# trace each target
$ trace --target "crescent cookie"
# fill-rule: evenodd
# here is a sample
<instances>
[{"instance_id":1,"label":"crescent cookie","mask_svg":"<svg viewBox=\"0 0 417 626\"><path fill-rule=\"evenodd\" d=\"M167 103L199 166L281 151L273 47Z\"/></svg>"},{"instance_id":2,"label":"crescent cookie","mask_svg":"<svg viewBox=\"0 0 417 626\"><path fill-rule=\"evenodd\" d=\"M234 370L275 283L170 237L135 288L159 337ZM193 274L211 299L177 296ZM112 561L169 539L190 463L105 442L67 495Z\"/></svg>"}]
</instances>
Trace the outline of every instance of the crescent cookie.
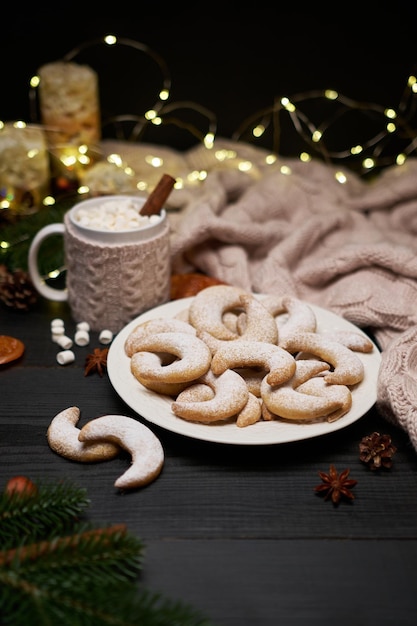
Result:
<instances>
[{"instance_id":1,"label":"crescent cookie","mask_svg":"<svg viewBox=\"0 0 417 626\"><path fill-rule=\"evenodd\" d=\"M323 332L323 336L327 339L331 339L342 344L352 350L357 352L366 353L372 352L374 348L373 342L365 335L356 331L342 330L335 330L334 332L328 331Z\"/></svg>"},{"instance_id":2,"label":"crescent cookie","mask_svg":"<svg viewBox=\"0 0 417 626\"><path fill-rule=\"evenodd\" d=\"M240 411L236 417L236 425L239 427L244 427L255 423L260 420L262 416L261 403L260 399L250 392L249 391L248 401ZM180 401L185 402L196 401L200 402L210 400L214 397L215 393L213 389L206 384L200 383L195 383L186 388L181 394Z\"/></svg>"},{"instance_id":3,"label":"crescent cookie","mask_svg":"<svg viewBox=\"0 0 417 626\"><path fill-rule=\"evenodd\" d=\"M343 407L343 400L339 397L334 396L330 397L325 395L321 396L300 391L299 388L294 389L290 383L275 387L269 386L265 379L261 385L261 396L264 404L269 413L278 417L293 420L313 420L326 417Z\"/></svg>"},{"instance_id":4,"label":"crescent cookie","mask_svg":"<svg viewBox=\"0 0 417 626\"><path fill-rule=\"evenodd\" d=\"M65 409L56 415L52 420L47 431L47 437L48 443L51 449L58 454L70 460L85 462L93 462L109 460L117 456L120 452L120 448L116 443L106 442L82 443L78 438L80 431L76 426L80 417L80 411L78 407L73 406Z\"/></svg>"},{"instance_id":5,"label":"crescent cookie","mask_svg":"<svg viewBox=\"0 0 417 626\"><path fill-rule=\"evenodd\" d=\"M143 336L139 341L138 337L135 343L136 351L131 358L131 371L135 377L145 379L167 383L180 383L194 380L207 372L211 363L211 352L207 345L199 338L189 333L179 332L164 332L150 336ZM158 365L155 360L150 360L147 352L173 355L176 358L164 366L160 360Z\"/></svg>"},{"instance_id":6,"label":"crescent cookie","mask_svg":"<svg viewBox=\"0 0 417 626\"><path fill-rule=\"evenodd\" d=\"M249 391L251 393L257 397L260 397L260 388L262 379L265 377L265 371L263 368L253 367L244 367L240 368L238 367L234 369L245 381Z\"/></svg>"},{"instance_id":7,"label":"crescent cookie","mask_svg":"<svg viewBox=\"0 0 417 626\"><path fill-rule=\"evenodd\" d=\"M287 419L300 420L311 420L320 417L326 417L331 411L340 410L340 404L338 401L335 405L331 405L326 401L319 401L304 399L300 390L303 384L307 384L311 380L319 379L323 382L322 373L329 370L329 364L325 362L315 359L296 360L296 370L292 378L284 384L279 386L271 386L265 380L261 383L262 415L264 420L271 420L277 417L283 417ZM324 395L314 393L311 395Z\"/></svg>"},{"instance_id":8,"label":"crescent cookie","mask_svg":"<svg viewBox=\"0 0 417 626\"><path fill-rule=\"evenodd\" d=\"M196 382L206 384L213 390L214 396L205 400L189 400L189 393L186 389L183 396L181 393L171 405L172 412L177 416L190 421L194 421L204 423L209 423L226 420L238 414L246 404L249 397L249 393L245 382L240 375L232 370L227 370L217 376L210 370Z\"/></svg>"},{"instance_id":9,"label":"crescent cookie","mask_svg":"<svg viewBox=\"0 0 417 626\"><path fill-rule=\"evenodd\" d=\"M130 333L126 339L124 346L126 355L130 357L137 351L137 345L144 336L148 336L163 332L184 332L196 335L196 331L194 327L189 324L185 321L175 318L156 318L144 322L135 327Z\"/></svg>"},{"instance_id":10,"label":"crescent cookie","mask_svg":"<svg viewBox=\"0 0 417 626\"><path fill-rule=\"evenodd\" d=\"M196 382L198 383L193 383L187 387L178 395L177 400L180 400L182 402L201 402L205 401L210 400L214 397L215 393L212 387L207 384L200 382Z\"/></svg>"},{"instance_id":11,"label":"crescent cookie","mask_svg":"<svg viewBox=\"0 0 417 626\"><path fill-rule=\"evenodd\" d=\"M218 375L229 369L248 367L262 367L266 372L267 381L271 384L279 384L290 379L295 371L296 365L294 357L288 352L276 345L258 341L247 341L241 340L237 341L224 342L218 349L213 356L211 363L211 369L214 374Z\"/></svg>"},{"instance_id":12,"label":"crescent cookie","mask_svg":"<svg viewBox=\"0 0 417 626\"><path fill-rule=\"evenodd\" d=\"M166 382L161 380L156 380L153 378L149 378L142 374L142 369L144 372L155 369L159 371L160 366L166 365L167 361L163 359L162 355L149 352L141 352L133 354L132 356L130 364L131 371L138 382L148 389L157 393L175 397L189 385L190 381L175 383ZM168 362L172 362L171 358ZM141 362L138 365L137 361Z\"/></svg>"},{"instance_id":13,"label":"crescent cookie","mask_svg":"<svg viewBox=\"0 0 417 626\"><path fill-rule=\"evenodd\" d=\"M240 297L248 294L248 292L241 288L227 285L216 285L208 287L197 293L190 305L188 314L189 322L198 331L205 331L211 334L218 339L229 340L235 339L238 336L224 324L223 316L226 311L243 308Z\"/></svg>"},{"instance_id":14,"label":"crescent cookie","mask_svg":"<svg viewBox=\"0 0 417 626\"><path fill-rule=\"evenodd\" d=\"M357 355L347 347L338 342L325 338L322 334L306 332L287 338L287 350L292 353L306 352L319 357L333 366L334 370L327 373L324 377L327 383L354 385L362 381L364 377L364 365Z\"/></svg>"},{"instance_id":15,"label":"crescent cookie","mask_svg":"<svg viewBox=\"0 0 417 626\"><path fill-rule=\"evenodd\" d=\"M132 463L128 470L115 481L114 486L123 489L130 489L144 486L155 480L160 473L164 463L164 451L158 438L148 427L134 419L123 415L106 415L92 420L83 426L78 436L80 442L86 443L106 441L123 448L132 455Z\"/></svg>"},{"instance_id":16,"label":"crescent cookie","mask_svg":"<svg viewBox=\"0 0 417 626\"><path fill-rule=\"evenodd\" d=\"M242 340L261 341L273 344L278 344L278 328L274 317L261 302L252 294L245 294L240 297L241 304L245 312L237 318L237 327L240 333L238 339ZM240 326L242 318L244 318L244 327Z\"/></svg>"},{"instance_id":17,"label":"crescent cookie","mask_svg":"<svg viewBox=\"0 0 417 626\"><path fill-rule=\"evenodd\" d=\"M305 393L313 395L322 396L340 401L341 405L340 408L327 415L326 419L329 423L337 420L348 412L352 406L352 394L350 389L346 385L332 384L327 384L323 377L314 377L301 384L297 389L298 392Z\"/></svg>"},{"instance_id":18,"label":"crescent cookie","mask_svg":"<svg viewBox=\"0 0 417 626\"><path fill-rule=\"evenodd\" d=\"M236 421L236 425L241 428L251 425L261 420L262 416L262 403L260 399L253 394L249 392L248 400L245 406L241 410L237 416Z\"/></svg>"},{"instance_id":19,"label":"crescent cookie","mask_svg":"<svg viewBox=\"0 0 417 626\"><path fill-rule=\"evenodd\" d=\"M317 323L316 316L312 308L306 303L292 296L284 296L282 299L282 304L284 309L288 314L288 318L284 324L279 327L279 345L285 349L287 349L287 342L292 336L296 336L301 332L310 332L314 333L316 331Z\"/></svg>"}]
</instances>

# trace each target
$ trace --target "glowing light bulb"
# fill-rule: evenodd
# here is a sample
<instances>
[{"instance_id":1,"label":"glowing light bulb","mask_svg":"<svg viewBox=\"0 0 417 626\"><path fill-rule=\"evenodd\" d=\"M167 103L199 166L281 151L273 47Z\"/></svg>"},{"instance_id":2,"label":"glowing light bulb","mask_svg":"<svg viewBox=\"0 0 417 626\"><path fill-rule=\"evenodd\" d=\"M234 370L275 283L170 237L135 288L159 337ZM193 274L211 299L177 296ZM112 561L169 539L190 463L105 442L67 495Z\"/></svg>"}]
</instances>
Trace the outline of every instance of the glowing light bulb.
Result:
<instances>
[{"instance_id":1,"label":"glowing light bulb","mask_svg":"<svg viewBox=\"0 0 417 626\"><path fill-rule=\"evenodd\" d=\"M343 171L337 171L334 176L338 183L344 184L347 182L347 178Z\"/></svg>"},{"instance_id":2,"label":"glowing light bulb","mask_svg":"<svg viewBox=\"0 0 417 626\"><path fill-rule=\"evenodd\" d=\"M390 119L395 119L397 116L397 114L395 110L391 108L385 109L384 114L384 115Z\"/></svg>"},{"instance_id":3,"label":"glowing light bulb","mask_svg":"<svg viewBox=\"0 0 417 626\"><path fill-rule=\"evenodd\" d=\"M108 162L114 164L119 167L121 167L123 162L121 157L119 154L113 153L108 156L107 159Z\"/></svg>"},{"instance_id":4,"label":"glowing light bulb","mask_svg":"<svg viewBox=\"0 0 417 626\"><path fill-rule=\"evenodd\" d=\"M252 133L255 137L259 138L260 137L264 134L265 130L265 126L264 126L260 124L253 128Z\"/></svg>"},{"instance_id":5,"label":"glowing light bulb","mask_svg":"<svg viewBox=\"0 0 417 626\"><path fill-rule=\"evenodd\" d=\"M324 94L327 99L332 100L336 100L339 96L338 92L334 90L328 89L326 89Z\"/></svg>"},{"instance_id":6,"label":"glowing light bulb","mask_svg":"<svg viewBox=\"0 0 417 626\"><path fill-rule=\"evenodd\" d=\"M104 42L108 45L115 45L117 42L117 37L113 35L108 35L104 37Z\"/></svg>"},{"instance_id":7,"label":"glowing light bulb","mask_svg":"<svg viewBox=\"0 0 417 626\"><path fill-rule=\"evenodd\" d=\"M214 134L209 132L209 133L206 134L203 141L204 144L207 149L212 149L214 145L214 142L215 138Z\"/></svg>"},{"instance_id":8,"label":"glowing light bulb","mask_svg":"<svg viewBox=\"0 0 417 626\"><path fill-rule=\"evenodd\" d=\"M253 166L253 164L249 161L241 161L238 165L238 169L243 172L247 172L251 170Z\"/></svg>"},{"instance_id":9,"label":"glowing light bulb","mask_svg":"<svg viewBox=\"0 0 417 626\"><path fill-rule=\"evenodd\" d=\"M375 163L374 159L367 157L362 163L363 167L366 169L371 169L375 167Z\"/></svg>"},{"instance_id":10,"label":"glowing light bulb","mask_svg":"<svg viewBox=\"0 0 417 626\"><path fill-rule=\"evenodd\" d=\"M296 108L295 106L287 97L283 97L281 100L281 103L284 108L288 111L291 112L295 112Z\"/></svg>"}]
</instances>

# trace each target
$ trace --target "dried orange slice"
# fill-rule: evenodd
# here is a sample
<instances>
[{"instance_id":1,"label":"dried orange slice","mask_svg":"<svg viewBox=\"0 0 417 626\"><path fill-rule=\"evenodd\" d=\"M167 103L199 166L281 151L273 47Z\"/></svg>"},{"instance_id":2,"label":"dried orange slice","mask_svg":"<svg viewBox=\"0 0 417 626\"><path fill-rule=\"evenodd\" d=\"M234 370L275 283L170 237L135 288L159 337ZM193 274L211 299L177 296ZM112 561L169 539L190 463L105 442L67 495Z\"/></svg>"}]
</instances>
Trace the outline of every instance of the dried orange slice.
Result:
<instances>
[{"instance_id":1,"label":"dried orange slice","mask_svg":"<svg viewBox=\"0 0 417 626\"><path fill-rule=\"evenodd\" d=\"M24 351L25 347L22 341L16 338L10 336L4 335L0 335L0 364L4 364L12 361L17 359L21 357Z\"/></svg>"},{"instance_id":2,"label":"dried orange slice","mask_svg":"<svg viewBox=\"0 0 417 626\"><path fill-rule=\"evenodd\" d=\"M173 274L171 277L171 292L170 296L171 300L179 299L194 296L200 291L212 285L225 284L224 282L214 277L198 273L188 273L184 274Z\"/></svg>"}]
</instances>

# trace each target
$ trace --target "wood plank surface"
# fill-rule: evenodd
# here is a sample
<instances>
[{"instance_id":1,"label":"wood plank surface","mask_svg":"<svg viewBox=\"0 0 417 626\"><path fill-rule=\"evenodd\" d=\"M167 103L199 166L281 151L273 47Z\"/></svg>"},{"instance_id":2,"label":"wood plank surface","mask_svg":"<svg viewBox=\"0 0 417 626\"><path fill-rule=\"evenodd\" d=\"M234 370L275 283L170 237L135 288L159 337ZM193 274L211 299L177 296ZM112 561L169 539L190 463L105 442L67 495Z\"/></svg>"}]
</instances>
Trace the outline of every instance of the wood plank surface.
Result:
<instances>
[{"instance_id":1,"label":"wood plank surface","mask_svg":"<svg viewBox=\"0 0 417 626\"><path fill-rule=\"evenodd\" d=\"M50 319L57 316L64 317L68 333L73 337L75 326L65 305L42 303L26 315L1 309L0 333L18 337L27 345L23 358L0 368L0 486L16 473L47 481L67 478L86 488L91 504L87 515L96 523L123 523L147 545L141 582L172 597L189 601L213 619L214 626L308 626L384 624L414 625L417 605L417 456L404 432L386 421L373 410L349 427L311 440L271 446L236 446L199 441L169 432L148 423L126 406L112 387L107 376L84 376L84 358L98 343L97 335L92 334L90 346L76 349L76 361L66 367L56 364L57 347L50 339ZM148 424L160 439L166 456L162 474L146 488L123 493L114 488L114 482L132 462L127 452L105 463L83 464L66 460L50 450L45 434L52 417L71 405L81 409L80 426L93 417L109 413L127 415ZM348 468L358 483L354 490L356 500L335 506L314 494L319 470L327 471L331 462L340 470ZM397 449L392 470L372 473L359 459L358 441L375 430L391 434Z\"/></svg>"}]
</instances>

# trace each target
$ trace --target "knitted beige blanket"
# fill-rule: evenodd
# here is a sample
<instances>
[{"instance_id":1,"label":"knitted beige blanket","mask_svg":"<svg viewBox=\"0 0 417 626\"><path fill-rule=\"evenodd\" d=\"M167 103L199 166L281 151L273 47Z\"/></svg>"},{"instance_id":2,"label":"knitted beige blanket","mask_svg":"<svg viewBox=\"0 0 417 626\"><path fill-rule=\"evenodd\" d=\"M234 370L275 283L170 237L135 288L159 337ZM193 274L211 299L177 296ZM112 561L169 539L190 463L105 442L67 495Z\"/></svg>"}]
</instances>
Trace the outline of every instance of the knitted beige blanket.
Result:
<instances>
[{"instance_id":1,"label":"knitted beige blanket","mask_svg":"<svg viewBox=\"0 0 417 626\"><path fill-rule=\"evenodd\" d=\"M379 375L377 407L383 416L406 430L417 451L417 159L408 159L405 165L388 168L370 183L345 170L346 182L338 182L337 175L341 169L318 162L301 163L297 160L285 159L285 171L278 165L255 178L241 173L236 169L222 169L210 171L201 193L188 198L182 211L172 216L171 237L173 268L174 272L201 271L256 293L273 294L291 294L332 311L371 333L382 350L382 362Z\"/></svg>"}]
</instances>

